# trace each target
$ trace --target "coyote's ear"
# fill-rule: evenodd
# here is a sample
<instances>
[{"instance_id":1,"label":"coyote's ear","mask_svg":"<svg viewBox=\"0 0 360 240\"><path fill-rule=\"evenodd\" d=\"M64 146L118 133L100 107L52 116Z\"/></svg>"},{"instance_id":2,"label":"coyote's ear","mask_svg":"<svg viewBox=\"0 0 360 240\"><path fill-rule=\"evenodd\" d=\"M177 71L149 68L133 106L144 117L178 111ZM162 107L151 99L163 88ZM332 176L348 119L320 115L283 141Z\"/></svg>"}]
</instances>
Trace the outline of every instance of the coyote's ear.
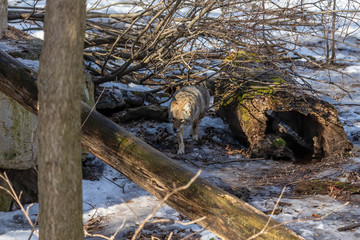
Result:
<instances>
[{"instance_id":1,"label":"coyote's ear","mask_svg":"<svg viewBox=\"0 0 360 240\"><path fill-rule=\"evenodd\" d=\"M189 102L187 102L184 107L184 111L187 113L190 113L191 109L191 103Z\"/></svg>"}]
</instances>

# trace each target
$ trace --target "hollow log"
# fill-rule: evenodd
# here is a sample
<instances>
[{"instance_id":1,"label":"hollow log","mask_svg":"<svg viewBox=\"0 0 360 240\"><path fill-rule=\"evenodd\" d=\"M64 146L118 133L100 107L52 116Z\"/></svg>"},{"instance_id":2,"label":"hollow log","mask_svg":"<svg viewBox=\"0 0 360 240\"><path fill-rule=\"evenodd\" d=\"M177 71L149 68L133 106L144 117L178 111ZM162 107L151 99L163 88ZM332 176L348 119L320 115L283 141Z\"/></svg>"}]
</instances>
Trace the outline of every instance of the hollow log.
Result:
<instances>
[{"instance_id":1,"label":"hollow log","mask_svg":"<svg viewBox=\"0 0 360 240\"><path fill-rule=\"evenodd\" d=\"M316 159L320 160L325 157L337 154L343 154L352 148L351 142L347 140L347 136L339 119L337 110L330 103L323 101L312 95L302 92L267 86L246 86L241 90L236 91L217 107L217 113L228 122L234 135L241 143L249 148L248 152L251 157L261 157L275 159L281 159L305 162ZM224 96L228 91L225 89L218 88L218 94Z\"/></svg>"},{"instance_id":2,"label":"hollow log","mask_svg":"<svg viewBox=\"0 0 360 240\"><path fill-rule=\"evenodd\" d=\"M185 185L195 174L153 148L138 138L132 135L121 127L95 111L91 112L91 110L86 104L82 104L82 119L84 123L82 130L82 143L83 147L133 181L141 187L158 198L162 198L176 186ZM188 189L179 192L172 196L166 203L190 219L196 219L206 216L199 224L213 232L223 239L231 239L236 240L245 239L262 230L266 224L268 216L246 203L200 178L195 181ZM18 62L2 51L0 51L0 90L17 101L34 114L37 114L37 91L34 73L29 72L26 67ZM273 228L265 234L260 235L257 239L304 239L282 225ZM272 219L267 227L272 227L279 224Z\"/></svg>"}]
</instances>

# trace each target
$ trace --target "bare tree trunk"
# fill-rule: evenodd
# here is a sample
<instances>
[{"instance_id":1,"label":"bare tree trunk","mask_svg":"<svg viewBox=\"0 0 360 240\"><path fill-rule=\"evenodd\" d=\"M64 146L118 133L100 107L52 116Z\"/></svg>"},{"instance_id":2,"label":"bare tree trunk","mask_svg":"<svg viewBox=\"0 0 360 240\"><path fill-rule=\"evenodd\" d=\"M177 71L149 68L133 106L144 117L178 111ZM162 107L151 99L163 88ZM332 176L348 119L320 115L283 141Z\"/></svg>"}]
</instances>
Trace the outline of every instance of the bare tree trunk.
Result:
<instances>
[{"instance_id":1,"label":"bare tree trunk","mask_svg":"<svg viewBox=\"0 0 360 240\"><path fill-rule=\"evenodd\" d=\"M7 17L8 5L7 0L0 0L0 39L4 37L7 29L8 21Z\"/></svg>"},{"instance_id":2,"label":"bare tree trunk","mask_svg":"<svg viewBox=\"0 0 360 240\"><path fill-rule=\"evenodd\" d=\"M82 146L110 165L150 193L161 198L167 193L173 190L175 183L177 187L184 185L192 178L194 174L139 139L97 112L93 112L83 103L82 108L82 118L84 122L82 129ZM268 216L237 198L202 179L198 178L189 188L172 196L166 203L189 218L196 219L206 216L207 218L198 223L223 238L234 240L246 239L256 233L260 232L266 224ZM34 77L26 71L21 64L17 64L12 58L0 51L0 90L20 103L30 111L37 114L36 101L37 90ZM284 226L279 226L260 236L256 239L276 239L280 240L303 239ZM270 220L268 227L276 226L276 221ZM18 74L14 75L15 70ZM7 61L11 63L6 65Z\"/></svg>"},{"instance_id":3,"label":"bare tree trunk","mask_svg":"<svg viewBox=\"0 0 360 240\"><path fill-rule=\"evenodd\" d=\"M45 40L40 61L40 66L38 78L39 98L38 154L39 178L40 234L40 239L75 239L83 239L82 220L82 195L81 182L82 178L81 167L80 118L80 102L83 67L83 43L85 28L85 1L59 0L48 0L46 5L45 30Z\"/></svg>"},{"instance_id":4,"label":"bare tree trunk","mask_svg":"<svg viewBox=\"0 0 360 240\"><path fill-rule=\"evenodd\" d=\"M330 63L335 63L336 55L336 41L335 37L336 25L336 12L335 14L336 6L336 0L333 0L333 6L332 21L331 38L331 50L332 54L331 55L331 59Z\"/></svg>"}]
</instances>

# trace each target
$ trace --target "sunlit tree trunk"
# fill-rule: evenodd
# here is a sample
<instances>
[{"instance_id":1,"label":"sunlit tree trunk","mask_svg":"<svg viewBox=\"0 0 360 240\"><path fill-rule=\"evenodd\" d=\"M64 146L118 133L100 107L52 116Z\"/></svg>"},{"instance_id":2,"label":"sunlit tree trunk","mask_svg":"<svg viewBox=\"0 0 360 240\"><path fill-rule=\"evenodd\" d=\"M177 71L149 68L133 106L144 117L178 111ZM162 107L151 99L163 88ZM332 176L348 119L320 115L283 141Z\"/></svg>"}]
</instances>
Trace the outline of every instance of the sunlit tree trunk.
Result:
<instances>
[{"instance_id":1,"label":"sunlit tree trunk","mask_svg":"<svg viewBox=\"0 0 360 240\"><path fill-rule=\"evenodd\" d=\"M38 129L39 151L38 155L39 167L39 194L40 216L40 239L48 240L83 239L82 220L81 162L80 127L80 107L81 85L83 77L83 47L85 15L85 0L48 0L46 5L45 28L45 40L41 57L38 77L39 99L39 124Z\"/></svg>"},{"instance_id":2,"label":"sunlit tree trunk","mask_svg":"<svg viewBox=\"0 0 360 240\"><path fill-rule=\"evenodd\" d=\"M7 19L7 13L8 5L7 0L0 0L0 38L3 38L7 29L8 20Z\"/></svg>"}]
</instances>

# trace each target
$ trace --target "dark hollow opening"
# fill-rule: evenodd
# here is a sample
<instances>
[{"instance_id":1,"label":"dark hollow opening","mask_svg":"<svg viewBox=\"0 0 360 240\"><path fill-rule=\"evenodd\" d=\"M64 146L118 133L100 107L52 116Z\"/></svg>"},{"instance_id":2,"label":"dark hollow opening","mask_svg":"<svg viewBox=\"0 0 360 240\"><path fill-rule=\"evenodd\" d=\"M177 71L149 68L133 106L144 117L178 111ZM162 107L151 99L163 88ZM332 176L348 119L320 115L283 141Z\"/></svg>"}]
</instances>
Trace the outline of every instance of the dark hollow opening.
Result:
<instances>
[{"instance_id":1,"label":"dark hollow opening","mask_svg":"<svg viewBox=\"0 0 360 240\"><path fill-rule=\"evenodd\" d=\"M266 134L273 134L277 135L282 138L286 142L286 146L293 152L296 162L302 163L306 163L314 159L314 155L314 137L319 137L319 125L313 117L309 115L307 116L296 111L288 111L278 112L271 110L267 110L265 113L268 119L267 123Z\"/></svg>"}]
</instances>

